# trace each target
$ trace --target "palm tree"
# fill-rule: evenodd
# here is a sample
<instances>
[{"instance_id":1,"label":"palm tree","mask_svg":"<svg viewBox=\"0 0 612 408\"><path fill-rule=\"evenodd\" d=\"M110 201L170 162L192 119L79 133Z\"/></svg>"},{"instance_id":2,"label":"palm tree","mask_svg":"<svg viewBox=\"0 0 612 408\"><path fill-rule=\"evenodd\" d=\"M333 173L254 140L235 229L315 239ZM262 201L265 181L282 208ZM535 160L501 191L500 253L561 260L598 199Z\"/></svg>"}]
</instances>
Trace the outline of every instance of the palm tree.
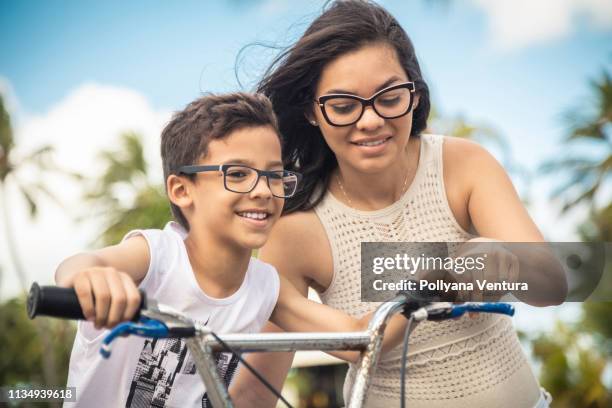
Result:
<instances>
[{"instance_id":1,"label":"palm tree","mask_svg":"<svg viewBox=\"0 0 612 408\"><path fill-rule=\"evenodd\" d=\"M16 238L14 234L14 229L11 225L12 213L7 191L9 185L15 186L21 193L28 205L30 217L36 217L38 208L38 199L41 194L57 201L41 182L25 183L20 180L18 172L23 166L32 165L41 173L53 169L57 169L52 163L49 155L52 151L51 146L46 145L23 157L17 157L14 152L15 140L9 114L6 109L2 95L0 95L0 203L3 209L4 237L14 269L19 281L23 294L27 293L29 280L16 247ZM44 353L42 360L43 371L45 382L49 386L58 385L57 380L55 359L53 353ZM42 319L34 325L42 344L43 349L50 350L49 333L46 320Z\"/></svg>"},{"instance_id":2,"label":"palm tree","mask_svg":"<svg viewBox=\"0 0 612 408\"><path fill-rule=\"evenodd\" d=\"M552 160L544 164L542 171L569 174L568 182L562 184L554 191L553 196L564 199L563 211L567 211L580 203L588 203L595 218L600 213L611 213L611 204L602 209L596 209L597 198L606 183L611 182L612 170L612 78L609 72L604 71L600 79L591 81L592 97L588 99L594 102L590 104L582 104L566 114L566 120L569 126L569 131L564 141L570 154L558 160ZM576 151L582 147L590 148L595 154L581 154Z\"/></svg>"},{"instance_id":3,"label":"palm tree","mask_svg":"<svg viewBox=\"0 0 612 408\"><path fill-rule=\"evenodd\" d=\"M100 160L104 163L105 169L102 175L85 188L85 199L94 204L99 211L93 216L103 219L103 229L97 240L103 245L116 244L130 229L161 228L171 219L171 215L163 184L155 184L149 178L140 135L133 132L125 132L120 137L120 149L104 151L99 154ZM119 198L118 191L127 192L128 197Z\"/></svg>"},{"instance_id":4,"label":"palm tree","mask_svg":"<svg viewBox=\"0 0 612 408\"><path fill-rule=\"evenodd\" d=\"M541 168L546 172L569 176L568 181L560 185L553 193L553 197L562 199L564 213L582 203L589 206L589 216L579 228L581 238L588 242L612 241L612 204L609 198L603 200L603 206L599 205L601 196L610 181L612 165L612 79L609 72L604 72L600 78L590 83L592 91L591 104L583 104L565 115L568 128L564 143L569 154L564 158L547 161ZM579 320L574 324L559 322L553 333L543 334L533 342L534 357L543 363L541 383L556 397L555 404L561 407L603 407L612 405L612 391L603 379L612 361L612 332L610 328L612 312L612 302L591 301L582 304L582 314ZM604 288L610 288L609 271L604 273L605 282L599 284ZM579 149L585 146L591 150L588 155L579 153Z\"/></svg>"}]
</instances>

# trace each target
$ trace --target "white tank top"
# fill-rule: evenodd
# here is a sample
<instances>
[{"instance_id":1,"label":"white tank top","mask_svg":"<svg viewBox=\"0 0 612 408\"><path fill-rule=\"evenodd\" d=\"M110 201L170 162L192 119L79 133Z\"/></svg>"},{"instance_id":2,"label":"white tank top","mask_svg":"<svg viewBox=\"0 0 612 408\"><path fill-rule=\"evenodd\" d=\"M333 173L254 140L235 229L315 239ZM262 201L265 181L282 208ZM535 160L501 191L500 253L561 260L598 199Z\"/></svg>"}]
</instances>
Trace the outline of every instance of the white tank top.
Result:
<instances>
[{"instance_id":1,"label":"white tank top","mask_svg":"<svg viewBox=\"0 0 612 408\"><path fill-rule=\"evenodd\" d=\"M477 408L482 407L533 407L540 396L539 386L529 366L509 317L496 315L482 314L475 318L465 317L454 321L420 323L411 336L409 346L407 380L407 405L412 408L461 407ZM333 260L333 277L330 286L320 294L323 303L357 317L373 311L380 303L360 302L360 242L462 242L474 237L458 225L449 207L443 180L442 157L443 136L422 135L418 167L414 180L403 196L389 207L374 211L359 211L346 206L328 192L315 210L325 230L330 243ZM377 367L369 394L367 407L399 407L401 346L385 354ZM356 369L351 364L345 383L345 400L352 385Z\"/></svg>"},{"instance_id":2,"label":"white tank top","mask_svg":"<svg viewBox=\"0 0 612 408\"><path fill-rule=\"evenodd\" d=\"M195 363L183 339L155 339L132 336L115 340L112 346L112 353L109 359L103 359L99 352L102 340L109 330L96 330L91 323L80 321L70 360L68 386L76 387L77 403L65 403L64 406L93 407L211 407L205 388L196 370ZM243 283L237 291L225 298L213 298L206 295L199 287L190 264L184 242L187 233L179 224L171 222L162 230L139 230L128 233L125 239L138 234L145 238L149 246L151 257L148 273L139 286L149 297L167 305L218 333L258 333L268 320L275 306L279 291L279 277L274 267L255 258L251 258ZM218 353L216 357L218 371L222 380L229 384L238 366L238 359L227 353Z\"/></svg>"}]
</instances>

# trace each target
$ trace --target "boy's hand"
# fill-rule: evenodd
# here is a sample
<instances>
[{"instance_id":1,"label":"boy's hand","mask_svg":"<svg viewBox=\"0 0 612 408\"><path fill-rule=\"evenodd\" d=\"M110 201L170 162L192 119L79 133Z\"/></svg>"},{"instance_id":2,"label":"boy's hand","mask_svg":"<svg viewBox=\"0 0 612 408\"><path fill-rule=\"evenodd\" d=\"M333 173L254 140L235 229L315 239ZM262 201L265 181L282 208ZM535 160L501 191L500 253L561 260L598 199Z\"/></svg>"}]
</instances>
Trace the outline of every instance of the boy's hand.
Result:
<instances>
[{"instance_id":1,"label":"boy's hand","mask_svg":"<svg viewBox=\"0 0 612 408\"><path fill-rule=\"evenodd\" d=\"M91 267L78 272L73 278L72 284L78 297L85 318L89 321L93 321L97 330L103 327L110 328L122 321L130 320L136 312L140 304L140 294L135 283L129 275L112 267Z\"/></svg>"}]
</instances>

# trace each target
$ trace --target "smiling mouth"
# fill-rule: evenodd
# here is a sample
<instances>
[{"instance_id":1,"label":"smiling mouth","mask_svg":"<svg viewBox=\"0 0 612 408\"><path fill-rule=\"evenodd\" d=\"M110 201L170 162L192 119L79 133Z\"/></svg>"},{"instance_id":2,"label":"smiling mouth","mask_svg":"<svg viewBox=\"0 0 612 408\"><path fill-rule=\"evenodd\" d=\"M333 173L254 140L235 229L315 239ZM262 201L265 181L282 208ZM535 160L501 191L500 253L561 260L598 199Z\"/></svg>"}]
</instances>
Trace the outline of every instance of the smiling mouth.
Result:
<instances>
[{"instance_id":1,"label":"smiling mouth","mask_svg":"<svg viewBox=\"0 0 612 408\"><path fill-rule=\"evenodd\" d=\"M353 144L360 146L364 146L369 147L381 145L385 143L389 140L391 139L391 137L387 137L387 138L375 141L361 142L350 142Z\"/></svg>"},{"instance_id":2,"label":"smiling mouth","mask_svg":"<svg viewBox=\"0 0 612 408\"><path fill-rule=\"evenodd\" d=\"M269 216L269 214L264 212L238 212L237 214L241 217L254 220L266 220Z\"/></svg>"}]
</instances>

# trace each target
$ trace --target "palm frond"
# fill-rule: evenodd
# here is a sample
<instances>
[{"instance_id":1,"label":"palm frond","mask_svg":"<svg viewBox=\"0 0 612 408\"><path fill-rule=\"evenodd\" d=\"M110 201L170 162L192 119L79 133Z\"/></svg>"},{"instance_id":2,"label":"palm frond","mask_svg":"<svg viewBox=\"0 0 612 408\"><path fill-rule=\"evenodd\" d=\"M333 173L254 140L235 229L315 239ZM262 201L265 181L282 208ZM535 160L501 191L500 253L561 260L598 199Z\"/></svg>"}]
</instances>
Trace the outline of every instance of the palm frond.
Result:
<instances>
[{"instance_id":1,"label":"palm frond","mask_svg":"<svg viewBox=\"0 0 612 408\"><path fill-rule=\"evenodd\" d=\"M2 163L4 157L8 157L13 147L15 142L11 124L10 117L5 107L4 100L0 93L0 163Z\"/></svg>"},{"instance_id":2,"label":"palm frond","mask_svg":"<svg viewBox=\"0 0 612 408\"><path fill-rule=\"evenodd\" d=\"M38 182L31 185L31 187L36 193L36 194L45 196L52 201L58 206L62 208L66 208L64 203L60 200L58 196L49 190L42 182Z\"/></svg>"},{"instance_id":3,"label":"palm frond","mask_svg":"<svg viewBox=\"0 0 612 408\"><path fill-rule=\"evenodd\" d=\"M605 70L601 77L590 81L591 95L590 104L582 102L578 107L565 113L565 120L568 125L568 132L564 140L570 151L576 147L591 143L588 147L593 147L600 154L595 154L591 157L578 157L574 155L560 159L549 160L540 166L540 170L545 173L560 172L572 174L570 181L565 183L553 191L553 197L565 196L566 200L562 210L566 211L582 202L593 204L598 193L609 180L612 168L612 75Z\"/></svg>"},{"instance_id":4,"label":"palm frond","mask_svg":"<svg viewBox=\"0 0 612 408\"><path fill-rule=\"evenodd\" d=\"M600 162L591 157L564 157L566 158L547 160L539 166L539 172L548 173L563 171L564 172L576 171L580 172L585 171L591 171L597 168L600 164Z\"/></svg>"},{"instance_id":5,"label":"palm frond","mask_svg":"<svg viewBox=\"0 0 612 408\"><path fill-rule=\"evenodd\" d=\"M18 187L23 196L28 204L29 214L32 218L36 217L38 213L38 206L34 198L33 194L26 186L22 185L18 185Z\"/></svg>"},{"instance_id":6,"label":"palm frond","mask_svg":"<svg viewBox=\"0 0 612 408\"><path fill-rule=\"evenodd\" d=\"M48 155L54 152L54 147L50 145L43 145L27 155L20 160L27 162L34 162L38 163L44 160L49 160Z\"/></svg>"}]
</instances>

